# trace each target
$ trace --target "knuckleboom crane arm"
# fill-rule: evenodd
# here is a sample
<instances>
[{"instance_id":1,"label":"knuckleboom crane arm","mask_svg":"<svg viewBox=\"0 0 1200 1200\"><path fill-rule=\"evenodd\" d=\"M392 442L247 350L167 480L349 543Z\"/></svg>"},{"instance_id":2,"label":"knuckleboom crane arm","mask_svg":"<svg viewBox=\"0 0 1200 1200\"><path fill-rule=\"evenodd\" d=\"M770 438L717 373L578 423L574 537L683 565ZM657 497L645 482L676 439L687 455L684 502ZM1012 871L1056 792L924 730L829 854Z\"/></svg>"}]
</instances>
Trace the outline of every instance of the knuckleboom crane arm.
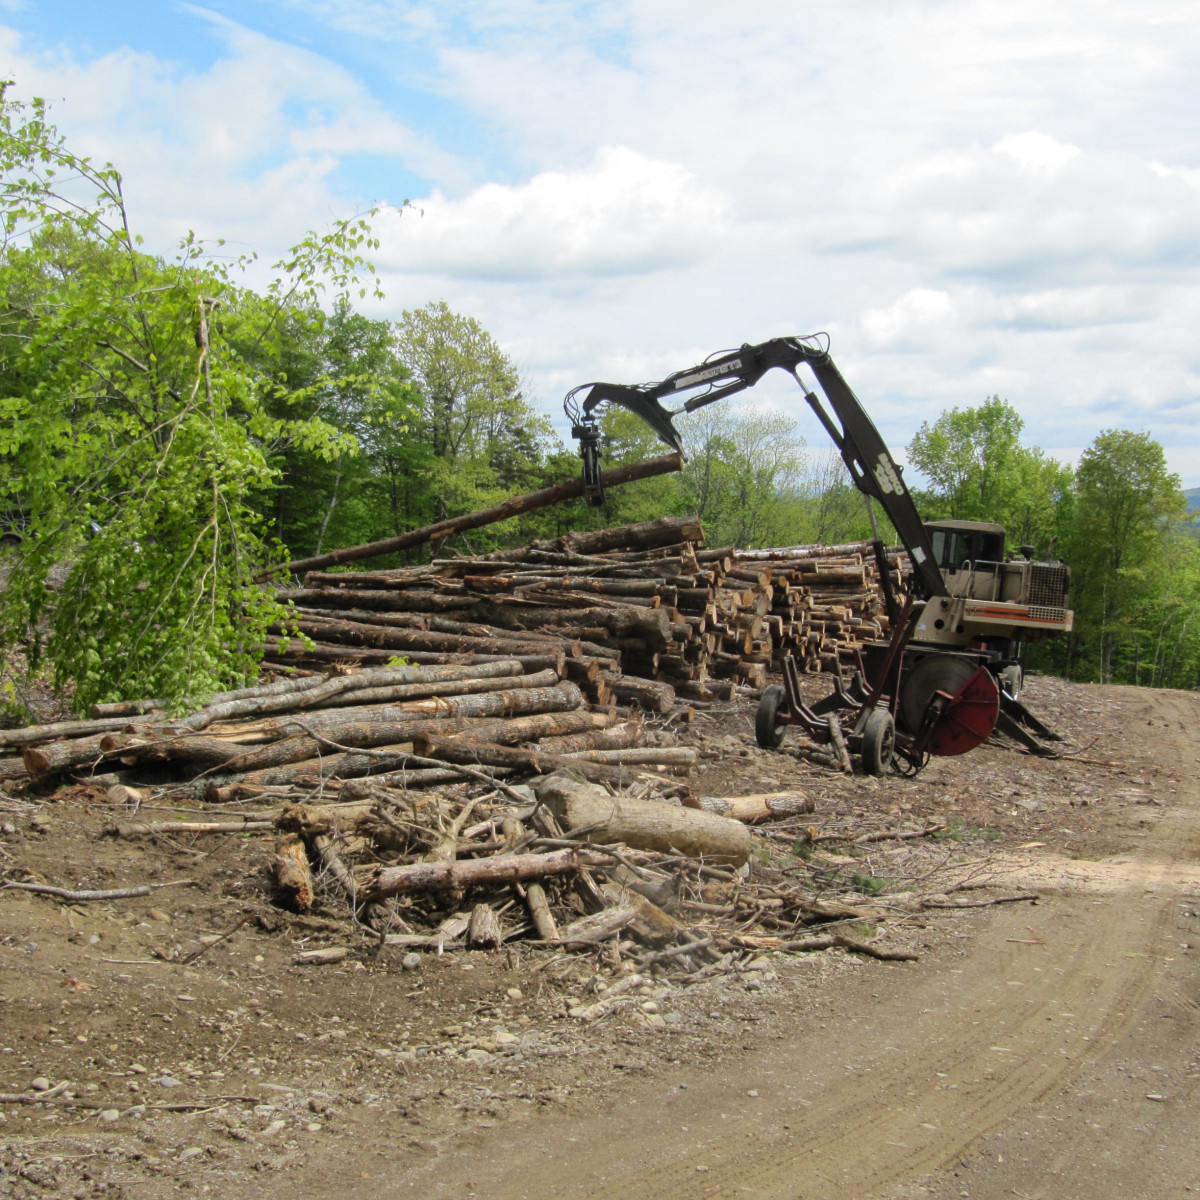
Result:
<instances>
[{"instance_id":1,"label":"knuckleboom crane arm","mask_svg":"<svg viewBox=\"0 0 1200 1200\"><path fill-rule=\"evenodd\" d=\"M595 411L603 404L618 404L645 420L665 443L682 454L682 439L671 418L681 412L691 412L756 385L767 372L778 367L790 374L804 391L805 398L838 449L858 489L881 504L911 557L917 589L925 599L949 594L914 501L903 480L902 473L866 411L833 362L820 337L782 337L739 348L667 377L658 383L636 386L596 383L582 385L569 392L564 404L583 458L585 495L593 505L604 502L600 482L600 433ZM797 373L800 364L807 364L825 396L829 410ZM691 394L679 407L664 407L663 401Z\"/></svg>"}]
</instances>

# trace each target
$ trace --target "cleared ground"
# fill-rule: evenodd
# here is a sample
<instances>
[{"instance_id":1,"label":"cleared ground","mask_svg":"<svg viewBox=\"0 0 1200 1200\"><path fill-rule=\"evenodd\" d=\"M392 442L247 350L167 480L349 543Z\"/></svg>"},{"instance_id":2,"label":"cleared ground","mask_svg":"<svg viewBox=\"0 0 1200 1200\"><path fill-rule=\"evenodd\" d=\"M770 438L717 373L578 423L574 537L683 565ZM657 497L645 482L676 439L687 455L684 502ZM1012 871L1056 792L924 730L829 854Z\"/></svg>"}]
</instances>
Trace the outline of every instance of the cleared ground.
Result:
<instances>
[{"instance_id":1,"label":"cleared ground","mask_svg":"<svg viewBox=\"0 0 1200 1200\"><path fill-rule=\"evenodd\" d=\"M113 882L186 873L205 882L158 918L140 900L102 914L9 894L0 899L5 1026L0 1091L22 1091L33 1072L94 1087L96 1096L195 1103L193 1112L136 1111L106 1123L99 1115L9 1106L0 1130L12 1194L161 1196L192 1188L218 1196L428 1196L863 1197L1173 1197L1200 1193L1200 757L1195 733L1200 696L1037 683L1030 699L1075 737L1075 758L1045 763L995 747L933 765L918 780L849 781L750 748L747 711L697 730L709 758L701 790L750 786L766 777L807 786L819 800L815 821L883 807L917 819L946 819L955 838L921 850L939 888L968 877L1038 890L1039 901L897 920L887 936L921 951L918 963L870 962L835 952L798 958L764 957L755 970L657 998L662 1028L625 1015L585 1029L563 1014L596 968L520 955L447 955L411 973L379 960L310 972L287 966L295 942L323 937L281 917L276 932L252 922L191 968L154 960L151 949L230 926L240 907L262 913L251 838L177 848L93 842L86 804L60 801L40 835L23 814L4 852L62 880L83 853L105 853ZM874 850L855 869L909 889L920 872L912 849Z\"/></svg>"}]
</instances>

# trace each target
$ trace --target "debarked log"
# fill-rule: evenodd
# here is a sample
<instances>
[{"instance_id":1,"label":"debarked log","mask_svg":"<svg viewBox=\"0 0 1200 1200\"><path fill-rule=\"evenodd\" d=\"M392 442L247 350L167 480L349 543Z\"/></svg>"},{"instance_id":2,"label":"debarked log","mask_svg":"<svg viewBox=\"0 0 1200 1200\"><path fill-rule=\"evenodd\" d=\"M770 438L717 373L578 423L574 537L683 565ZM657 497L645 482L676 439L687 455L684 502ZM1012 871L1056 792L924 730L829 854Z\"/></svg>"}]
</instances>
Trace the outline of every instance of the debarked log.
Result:
<instances>
[{"instance_id":1,"label":"debarked log","mask_svg":"<svg viewBox=\"0 0 1200 1200\"><path fill-rule=\"evenodd\" d=\"M623 796L611 796L603 789L590 784L578 782L562 774L554 774L537 788L538 799L549 807L565 830L589 828L588 840L600 843L622 842L634 848L681 854L694 858L740 866L748 860L752 847L751 833L742 823L709 812Z\"/></svg>"},{"instance_id":2,"label":"debarked log","mask_svg":"<svg viewBox=\"0 0 1200 1200\"><path fill-rule=\"evenodd\" d=\"M792 791L725 797L704 796L699 798L698 807L706 811L749 824L754 824L771 819L792 816L813 811L813 800L801 793Z\"/></svg>"},{"instance_id":3,"label":"debarked log","mask_svg":"<svg viewBox=\"0 0 1200 1200\"><path fill-rule=\"evenodd\" d=\"M498 855L485 858L435 862L424 862L382 868L364 885L362 896L369 901L396 895L464 888L475 885L511 884L573 873L585 867L604 865L609 859L580 850L566 849L543 854Z\"/></svg>"}]
</instances>

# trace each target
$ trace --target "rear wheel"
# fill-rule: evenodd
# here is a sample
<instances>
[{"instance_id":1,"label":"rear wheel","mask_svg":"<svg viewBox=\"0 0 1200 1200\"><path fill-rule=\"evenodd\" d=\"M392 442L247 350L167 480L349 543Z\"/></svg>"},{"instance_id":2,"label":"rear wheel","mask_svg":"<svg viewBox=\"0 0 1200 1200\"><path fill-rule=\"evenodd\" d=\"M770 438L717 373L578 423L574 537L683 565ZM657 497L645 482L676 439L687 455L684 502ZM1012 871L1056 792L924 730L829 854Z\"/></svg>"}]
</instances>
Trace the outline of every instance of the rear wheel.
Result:
<instances>
[{"instance_id":1,"label":"rear wheel","mask_svg":"<svg viewBox=\"0 0 1200 1200\"><path fill-rule=\"evenodd\" d=\"M975 664L966 658L934 655L922 659L906 676L901 689L898 712L899 724L908 734L915 735L919 731L926 712L935 694L940 691L955 695L976 670Z\"/></svg>"},{"instance_id":2,"label":"rear wheel","mask_svg":"<svg viewBox=\"0 0 1200 1200\"><path fill-rule=\"evenodd\" d=\"M869 714L863 730L860 754L864 772L869 775L882 775L888 770L893 758L895 742L895 725L891 714L885 709L875 709Z\"/></svg>"},{"instance_id":3,"label":"rear wheel","mask_svg":"<svg viewBox=\"0 0 1200 1200\"><path fill-rule=\"evenodd\" d=\"M784 689L776 684L764 689L757 712L755 729L757 745L765 749L774 749L779 747L783 741L784 728L777 720L778 709L783 705L785 696Z\"/></svg>"}]
</instances>

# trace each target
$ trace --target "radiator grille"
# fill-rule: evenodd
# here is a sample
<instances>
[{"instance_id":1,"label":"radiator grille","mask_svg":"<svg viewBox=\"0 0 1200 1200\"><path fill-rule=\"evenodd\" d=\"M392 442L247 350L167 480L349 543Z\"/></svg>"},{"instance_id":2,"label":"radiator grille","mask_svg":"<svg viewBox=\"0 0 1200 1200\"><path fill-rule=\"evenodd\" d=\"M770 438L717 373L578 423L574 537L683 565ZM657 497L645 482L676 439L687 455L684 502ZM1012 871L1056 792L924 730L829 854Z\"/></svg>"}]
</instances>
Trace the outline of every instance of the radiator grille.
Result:
<instances>
[{"instance_id":1,"label":"radiator grille","mask_svg":"<svg viewBox=\"0 0 1200 1200\"><path fill-rule=\"evenodd\" d=\"M1033 564L1029 601L1031 607L1038 606L1061 612L1066 596L1069 578L1068 567L1056 564Z\"/></svg>"},{"instance_id":2,"label":"radiator grille","mask_svg":"<svg viewBox=\"0 0 1200 1200\"><path fill-rule=\"evenodd\" d=\"M1035 620L1053 621L1060 623L1064 622L1066 618L1066 610L1061 607L1030 605L1029 610L1030 617Z\"/></svg>"}]
</instances>

